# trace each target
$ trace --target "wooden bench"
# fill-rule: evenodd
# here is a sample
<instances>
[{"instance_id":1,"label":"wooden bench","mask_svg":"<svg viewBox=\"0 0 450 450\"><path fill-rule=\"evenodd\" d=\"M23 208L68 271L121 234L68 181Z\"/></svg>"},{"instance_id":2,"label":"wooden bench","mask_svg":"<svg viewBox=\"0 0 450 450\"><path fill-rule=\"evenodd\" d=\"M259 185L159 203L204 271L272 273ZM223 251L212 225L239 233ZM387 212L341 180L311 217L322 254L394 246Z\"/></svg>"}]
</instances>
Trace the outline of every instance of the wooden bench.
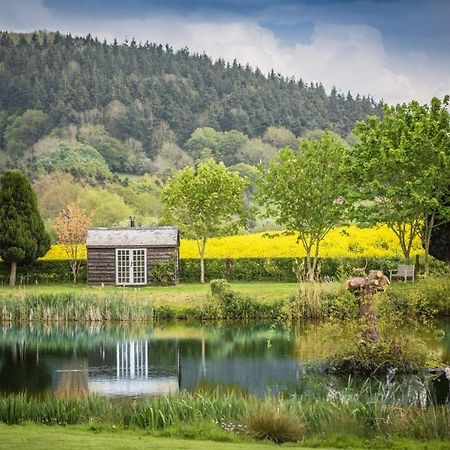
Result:
<instances>
[{"instance_id":1,"label":"wooden bench","mask_svg":"<svg viewBox=\"0 0 450 450\"><path fill-rule=\"evenodd\" d=\"M409 278L411 282L414 282L415 272L415 265L399 264L397 270L392 270L391 269L389 278L391 282L393 278L404 280L402 281L407 282Z\"/></svg>"}]
</instances>

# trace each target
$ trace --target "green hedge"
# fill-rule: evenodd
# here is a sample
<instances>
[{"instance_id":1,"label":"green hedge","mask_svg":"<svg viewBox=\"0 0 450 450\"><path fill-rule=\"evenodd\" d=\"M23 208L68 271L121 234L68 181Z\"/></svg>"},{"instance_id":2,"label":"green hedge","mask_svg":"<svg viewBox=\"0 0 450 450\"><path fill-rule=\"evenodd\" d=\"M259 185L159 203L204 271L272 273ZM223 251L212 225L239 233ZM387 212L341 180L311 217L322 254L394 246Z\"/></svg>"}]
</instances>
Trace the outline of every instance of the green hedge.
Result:
<instances>
[{"instance_id":1,"label":"green hedge","mask_svg":"<svg viewBox=\"0 0 450 450\"><path fill-rule=\"evenodd\" d=\"M240 259L205 259L206 280L219 279L226 279L230 281L269 281L292 282L297 281L295 272L295 268L299 261L294 258L244 258ZM320 260L320 277L325 280L344 279L354 274L352 268L367 266L366 270L381 269L386 273L395 268L402 262L401 258L395 257L380 259L376 258L368 259L363 258L347 259L339 259L325 258ZM71 283L71 271L67 260L40 260L31 265L18 266L17 280L18 284L51 283ZM200 278L200 263L198 259L181 259L180 264L180 282L197 282ZM171 280L165 266L159 264L150 275L157 282L165 283ZM431 272L439 277L449 273L444 263L431 258ZM4 264L0 264L0 284L7 284L9 280L9 267ZM79 279L80 283L86 283L86 265L83 261Z\"/></svg>"},{"instance_id":2,"label":"green hedge","mask_svg":"<svg viewBox=\"0 0 450 450\"><path fill-rule=\"evenodd\" d=\"M294 258L243 258L239 259L205 259L205 265L206 279L223 279L239 281L272 281L293 282L297 281L295 270L298 260ZM371 259L337 259L325 258L320 260L320 278L329 280L342 279L353 274L353 268L363 267L367 264L367 270L376 269L381 269L386 272L396 267L401 262L401 258ZM188 282L194 282L200 280L200 263L198 259L183 259L181 263L181 281Z\"/></svg>"},{"instance_id":3,"label":"green hedge","mask_svg":"<svg viewBox=\"0 0 450 450\"><path fill-rule=\"evenodd\" d=\"M17 272L17 284L54 283L72 283L72 274L68 260L39 260L34 263L26 265L18 265ZM10 267L4 263L0 263L0 284L9 284L9 273ZM86 283L86 265L84 260L80 269L79 282Z\"/></svg>"}]
</instances>

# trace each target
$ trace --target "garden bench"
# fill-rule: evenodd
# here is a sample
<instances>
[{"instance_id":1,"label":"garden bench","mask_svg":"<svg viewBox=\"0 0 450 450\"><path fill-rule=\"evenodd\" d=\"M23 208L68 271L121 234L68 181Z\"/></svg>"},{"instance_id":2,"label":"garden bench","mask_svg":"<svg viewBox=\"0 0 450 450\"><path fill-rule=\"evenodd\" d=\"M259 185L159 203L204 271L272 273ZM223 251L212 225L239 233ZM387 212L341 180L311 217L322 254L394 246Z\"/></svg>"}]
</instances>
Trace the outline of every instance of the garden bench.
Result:
<instances>
[{"instance_id":1,"label":"garden bench","mask_svg":"<svg viewBox=\"0 0 450 450\"><path fill-rule=\"evenodd\" d=\"M407 282L409 278L411 280L410 281L414 282L415 270L415 265L399 264L397 270L392 270L391 269L389 278L391 282L393 278L401 279L405 282Z\"/></svg>"}]
</instances>

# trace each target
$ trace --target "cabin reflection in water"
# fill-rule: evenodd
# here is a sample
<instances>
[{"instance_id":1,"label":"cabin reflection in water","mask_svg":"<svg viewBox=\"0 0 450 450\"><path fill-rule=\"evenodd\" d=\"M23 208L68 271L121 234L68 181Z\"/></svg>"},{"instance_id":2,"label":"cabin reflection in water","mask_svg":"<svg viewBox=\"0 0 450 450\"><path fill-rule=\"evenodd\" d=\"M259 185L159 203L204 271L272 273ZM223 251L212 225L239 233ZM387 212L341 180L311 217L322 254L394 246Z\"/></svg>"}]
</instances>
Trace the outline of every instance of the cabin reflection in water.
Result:
<instances>
[{"instance_id":1,"label":"cabin reflection in water","mask_svg":"<svg viewBox=\"0 0 450 450\"><path fill-rule=\"evenodd\" d=\"M165 395L183 391L207 390L219 388L237 390L259 396L274 394L304 396L332 400L359 394L359 389L368 381L365 377L353 378L350 389L348 376L333 376L314 371L305 370L308 362L296 353L297 337L284 329L274 332L272 328L225 326L215 329L170 327L166 326L144 329L134 339L120 334L121 329L106 328L97 330L80 326L37 328L4 326L0 330L0 392L7 393L26 391L31 394L52 393L56 395L78 397L92 393L115 397L132 397ZM405 402L423 405L428 401L428 388L440 403L448 403L450 390L449 380L444 376L434 379L411 376L401 377L392 375L380 385L383 392ZM374 389L378 386L380 380L374 380Z\"/></svg>"},{"instance_id":2,"label":"cabin reflection in water","mask_svg":"<svg viewBox=\"0 0 450 450\"><path fill-rule=\"evenodd\" d=\"M149 346L149 341L132 341L121 342L116 344L115 365L111 364L111 355L102 348L102 358L106 365L96 364L95 357L90 357L90 365L88 386L89 392L112 396L149 396L175 393L179 391L179 364L171 367L161 367L157 365L151 365ZM176 361L179 361L178 349L174 349L176 353Z\"/></svg>"}]
</instances>

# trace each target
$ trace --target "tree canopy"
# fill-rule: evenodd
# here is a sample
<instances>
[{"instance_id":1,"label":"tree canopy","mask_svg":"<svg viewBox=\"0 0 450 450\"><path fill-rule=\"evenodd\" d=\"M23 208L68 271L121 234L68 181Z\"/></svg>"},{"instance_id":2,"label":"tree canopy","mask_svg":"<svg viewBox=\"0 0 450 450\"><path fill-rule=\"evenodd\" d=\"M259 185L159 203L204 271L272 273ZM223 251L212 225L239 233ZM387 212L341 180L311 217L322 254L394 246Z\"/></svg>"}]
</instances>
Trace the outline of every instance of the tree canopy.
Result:
<instances>
[{"instance_id":1,"label":"tree canopy","mask_svg":"<svg viewBox=\"0 0 450 450\"><path fill-rule=\"evenodd\" d=\"M36 196L27 177L19 171L8 170L4 172L0 180L0 256L4 262L11 263L11 271L10 284L15 285L17 263L32 262L46 253L50 246L50 241L38 211Z\"/></svg>"},{"instance_id":2,"label":"tree canopy","mask_svg":"<svg viewBox=\"0 0 450 450\"><path fill-rule=\"evenodd\" d=\"M144 151L153 158L161 147L160 135L162 123L171 130L178 145L182 145L196 128L210 127L220 131L238 130L251 138L260 136L269 126L286 127L287 135L268 137L270 145L289 145L285 140L292 141L287 133L297 136L309 129L332 129L344 137L353 128L355 121L373 114L381 114L381 104L375 103L372 98L347 95L334 90L328 95L321 83L307 83L271 73L265 74L237 63L227 63L221 59L214 61L205 54L193 54L185 49L177 50L155 43L138 43L134 41L122 44L101 42L91 36L81 37L42 32L31 34L14 35L0 32L0 59L2 63L2 87L0 91L0 108L11 120L29 110L39 110L48 116L46 124L50 129L67 125L91 123L100 124L114 137L123 141L132 138L142 142Z\"/></svg>"},{"instance_id":3,"label":"tree canopy","mask_svg":"<svg viewBox=\"0 0 450 450\"><path fill-rule=\"evenodd\" d=\"M354 178L358 181L360 201L358 205L365 222L388 224L398 237L405 256L408 260L413 239L417 235L421 237L425 252L425 263L427 272L430 237L434 227L450 219L450 207L445 203L449 196L450 162L450 115L448 110L449 100L448 95L442 101L436 98L432 99L431 103L422 105L415 101L390 107L385 105L383 121L375 116L357 124L356 131L359 140L352 152Z\"/></svg>"},{"instance_id":4,"label":"tree canopy","mask_svg":"<svg viewBox=\"0 0 450 450\"><path fill-rule=\"evenodd\" d=\"M110 173L109 169L102 155L93 147L86 145L80 145L74 148L71 147L66 144L63 144L48 154L41 157L37 163L37 168L45 173L58 172L68 172L76 178L81 178L99 180L105 179Z\"/></svg>"},{"instance_id":5,"label":"tree canopy","mask_svg":"<svg viewBox=\"0 0 450 450\"><path fill-rule=\"evenodd\" d=\"M185 236L196 240L201 261L201 282L204 282L204 257L207 240L211 237L224 235L236 232L238 225L243 223L245 215L244 210L243 197L246 180L240 177L238 173L228 170L223 163L216 163L211 159L199 163L197 168L188 167L180 171L168 181L162 192L162 199L168 215L181 229Z\"/></svg>"},{"instance_id":6,"label":"tree canopy","mask_svg":"<svg viewBox=\"0 0 450 450\"><path fill-rule=\"evenodd\" d=\"M349 189L345 165L348 146L342 141L325 132L319 140L313 140L303 139L297 151L286 148L282 149L277 157L273 159L267 170L261 164L259 182L260 192L259 197L267 216L274 216L278 224L284 226L288 234L295 234L305 250L307 257L308 280L313 280L316 274L320 243L329 231L344 220L346 212Z\"/></svg>"}]
</instances>

